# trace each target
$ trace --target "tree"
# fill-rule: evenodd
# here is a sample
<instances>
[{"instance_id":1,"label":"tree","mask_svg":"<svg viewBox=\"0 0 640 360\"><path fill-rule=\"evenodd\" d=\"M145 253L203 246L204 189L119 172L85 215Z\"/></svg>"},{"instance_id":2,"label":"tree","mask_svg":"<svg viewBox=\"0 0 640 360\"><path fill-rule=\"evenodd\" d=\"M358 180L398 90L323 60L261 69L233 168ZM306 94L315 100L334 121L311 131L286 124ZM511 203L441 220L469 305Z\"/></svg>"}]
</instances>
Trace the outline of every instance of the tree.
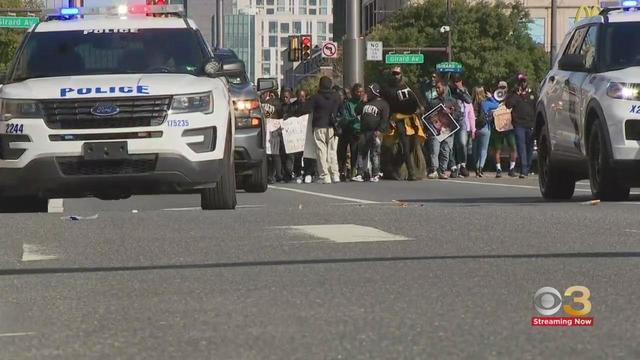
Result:
<instances>
[{"instance_id":1,"label":"tree","mask_svg":"<svg viewBox=\"0 0 640 360\"><path fill-rule=\"evenodd\" d=\"M320 75L312 75L305 78L301 81L300 82L296 88L296 91L301 89L305 91L307 95L312 95L317 93L319 86Z\"/></svg>"},{"instance_id":2,"label":"tree","mask_svg":"<svg viewBox=\"0 0 640 360\"><path fill-rule=\"evenodd\" d=\"M23 29L0 28L0 72L4 72L13 58L20 42L26 31ZM39 0L0 0L0 9L41 9L43 6L43 2Z\"/></svg>"},{"instance_id":3,"label":"tree","mask_svg":"<svg viewBox=\"0 0 640 360\"><path fill-rule=\"evenodd\" d=\"M479 85L494 88L499 80L505 80L513 84L517 72L524 71L529 75L529 82L533 85L537 85L548 69L548 58L543 49L536 45L527 32L527 25L530 20L528 13L521 3L507 4L500 1L493 3L483 1L471 4L464 0L452 0L452 24L447 24L446 9L446 2L441 0L426 0L423 4L407 7L397 13L388 21L374 28L369 38L384 42L385 47L446 47L447 36L439 31L443 25L451 25L453 44L453 60L463 64L465 71L464 75L468 87ZM410 84L416 84L421 78L429 76L435 69L436 64L446 60L446 53L426 53L424 65L403 65L403 71ZM389 67L381 63L367 62L366 73L368 81L383 81L383 69Z\"/></svg>"}]
</instances>

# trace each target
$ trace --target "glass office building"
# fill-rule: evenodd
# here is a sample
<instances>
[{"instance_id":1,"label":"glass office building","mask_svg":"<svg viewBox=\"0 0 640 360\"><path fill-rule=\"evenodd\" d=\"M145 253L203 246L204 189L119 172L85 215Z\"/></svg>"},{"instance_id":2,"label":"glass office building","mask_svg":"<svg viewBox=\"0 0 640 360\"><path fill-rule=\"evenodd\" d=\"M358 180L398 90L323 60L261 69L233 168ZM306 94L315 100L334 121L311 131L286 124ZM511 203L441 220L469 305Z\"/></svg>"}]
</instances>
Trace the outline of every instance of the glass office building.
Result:
<instances>
[{"instance_id":1,"label":"glass office building","mask_svg":"<svg viewBox=\"0 0 640 360\"><path fill-rule=\"evenodd\" d=\"M255 16L251 15L225 15L224 29L225 47L232 49L245 64L247 74L251 81L255 81L256 76L255 69L255 49L254 51L256 33L255 24Z\"/></svg>"}]
</instances>

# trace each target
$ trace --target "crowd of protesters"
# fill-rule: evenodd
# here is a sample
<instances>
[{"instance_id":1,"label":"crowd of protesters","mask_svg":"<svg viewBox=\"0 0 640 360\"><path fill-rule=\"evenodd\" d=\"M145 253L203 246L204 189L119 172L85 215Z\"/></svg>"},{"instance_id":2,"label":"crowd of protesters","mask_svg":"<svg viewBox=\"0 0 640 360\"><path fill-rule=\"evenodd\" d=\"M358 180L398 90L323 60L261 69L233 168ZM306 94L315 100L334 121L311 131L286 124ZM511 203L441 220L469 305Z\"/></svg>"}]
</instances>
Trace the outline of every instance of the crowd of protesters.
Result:
<instances>
[{"instance_id":1,"label":"crowd of protesters","mask_svg":"<svg viewBox=\"0 0 640 360\"><path fill-rule=\"evenodd\" d=\"M265 117L284 120L309 114L313 132L314 158L306 158L302 153L286 154L281 132L276 131L271 134L272 155L268 155L269 171L269 182L325 183L378 181L382 178L399 180L438 179L470 176L469 169L475 171L476 177L483 177L487 159L490 154L495 155L496 177L502 177L502 153L507 150L509 157L508 176L525 178L530 174L533 152L535 95L529 86L526 73L516 75L513 91L505 80L498 82L495 91L504 95L497 99L491 87L476 86L470 93L460 75L432 74L431 79L423 81L416 92L406 81L400 67L392 67L386 83L356 84L347 89L335 86L329 77L321 77L317 94L307 94L303 91L282 90L279 97L275 92L263 93L262 104ZM440 139L429 131L421 117L436 108L445 110L460 128L452 135ZM502 107L510 110L512 130L496 129L493 112ZM516 166L518 158L520 163L518 175Z\"/></svg>"}]
</instances>

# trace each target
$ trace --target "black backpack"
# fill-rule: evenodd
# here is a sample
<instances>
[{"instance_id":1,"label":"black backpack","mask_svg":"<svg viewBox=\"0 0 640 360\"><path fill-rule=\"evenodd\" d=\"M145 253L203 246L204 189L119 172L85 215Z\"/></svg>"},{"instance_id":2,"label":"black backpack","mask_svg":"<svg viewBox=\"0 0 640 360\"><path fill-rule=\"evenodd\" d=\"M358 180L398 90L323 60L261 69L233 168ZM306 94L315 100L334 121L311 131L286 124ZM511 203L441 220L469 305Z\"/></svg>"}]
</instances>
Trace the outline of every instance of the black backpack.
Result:
<instances>
[{"instance_id":1,"label":"black backpack","mask_svg":"<svg viewBox=\"0 0 640 360\"><path fill-rule=\"evenodd\" d=\"M476 113L476 119L475 126L476 124L476 129L480 129L482 128L488 123L492 120L492 113L485 113L482 109L480 105L481 104L474 104L474 106Z\"/></svg>"}]
</instances>

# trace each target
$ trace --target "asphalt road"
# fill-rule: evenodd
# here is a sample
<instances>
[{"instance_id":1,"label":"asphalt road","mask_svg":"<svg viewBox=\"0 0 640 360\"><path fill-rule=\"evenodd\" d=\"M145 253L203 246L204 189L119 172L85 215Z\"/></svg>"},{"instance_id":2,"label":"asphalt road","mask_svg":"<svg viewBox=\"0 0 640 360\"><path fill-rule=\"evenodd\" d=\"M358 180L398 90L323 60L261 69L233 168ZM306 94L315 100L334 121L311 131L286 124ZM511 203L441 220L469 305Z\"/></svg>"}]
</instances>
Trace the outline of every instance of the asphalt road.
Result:
<instances>
[{"instance_id":1,"label":"asphalt road","mask_svg":"<svg viewBox=\"0 0 640 360\"><path fill-rule=\"evenodd\" d=\"M338 359L499 358L640 358L640 285L640 251L639 194L629 202L591 204L587 184L579 184L576 198L572 202L548 203L540 199L535 178L526 179L468 179L439 181L288 185L273 186L266 194L240 194L237 211L204 212L194 208L200 204L197 196L156 196L109 202L90 199L63 201L64 213L34 214L0 214L0 359L76 359L84 358L159 359ZM534 292L545 285L562 291L571 285L584 285L591 291L593 327L552 328L532 327ZM71 214L83 218L69 221Z\"/></svg>"}]
</instances>

